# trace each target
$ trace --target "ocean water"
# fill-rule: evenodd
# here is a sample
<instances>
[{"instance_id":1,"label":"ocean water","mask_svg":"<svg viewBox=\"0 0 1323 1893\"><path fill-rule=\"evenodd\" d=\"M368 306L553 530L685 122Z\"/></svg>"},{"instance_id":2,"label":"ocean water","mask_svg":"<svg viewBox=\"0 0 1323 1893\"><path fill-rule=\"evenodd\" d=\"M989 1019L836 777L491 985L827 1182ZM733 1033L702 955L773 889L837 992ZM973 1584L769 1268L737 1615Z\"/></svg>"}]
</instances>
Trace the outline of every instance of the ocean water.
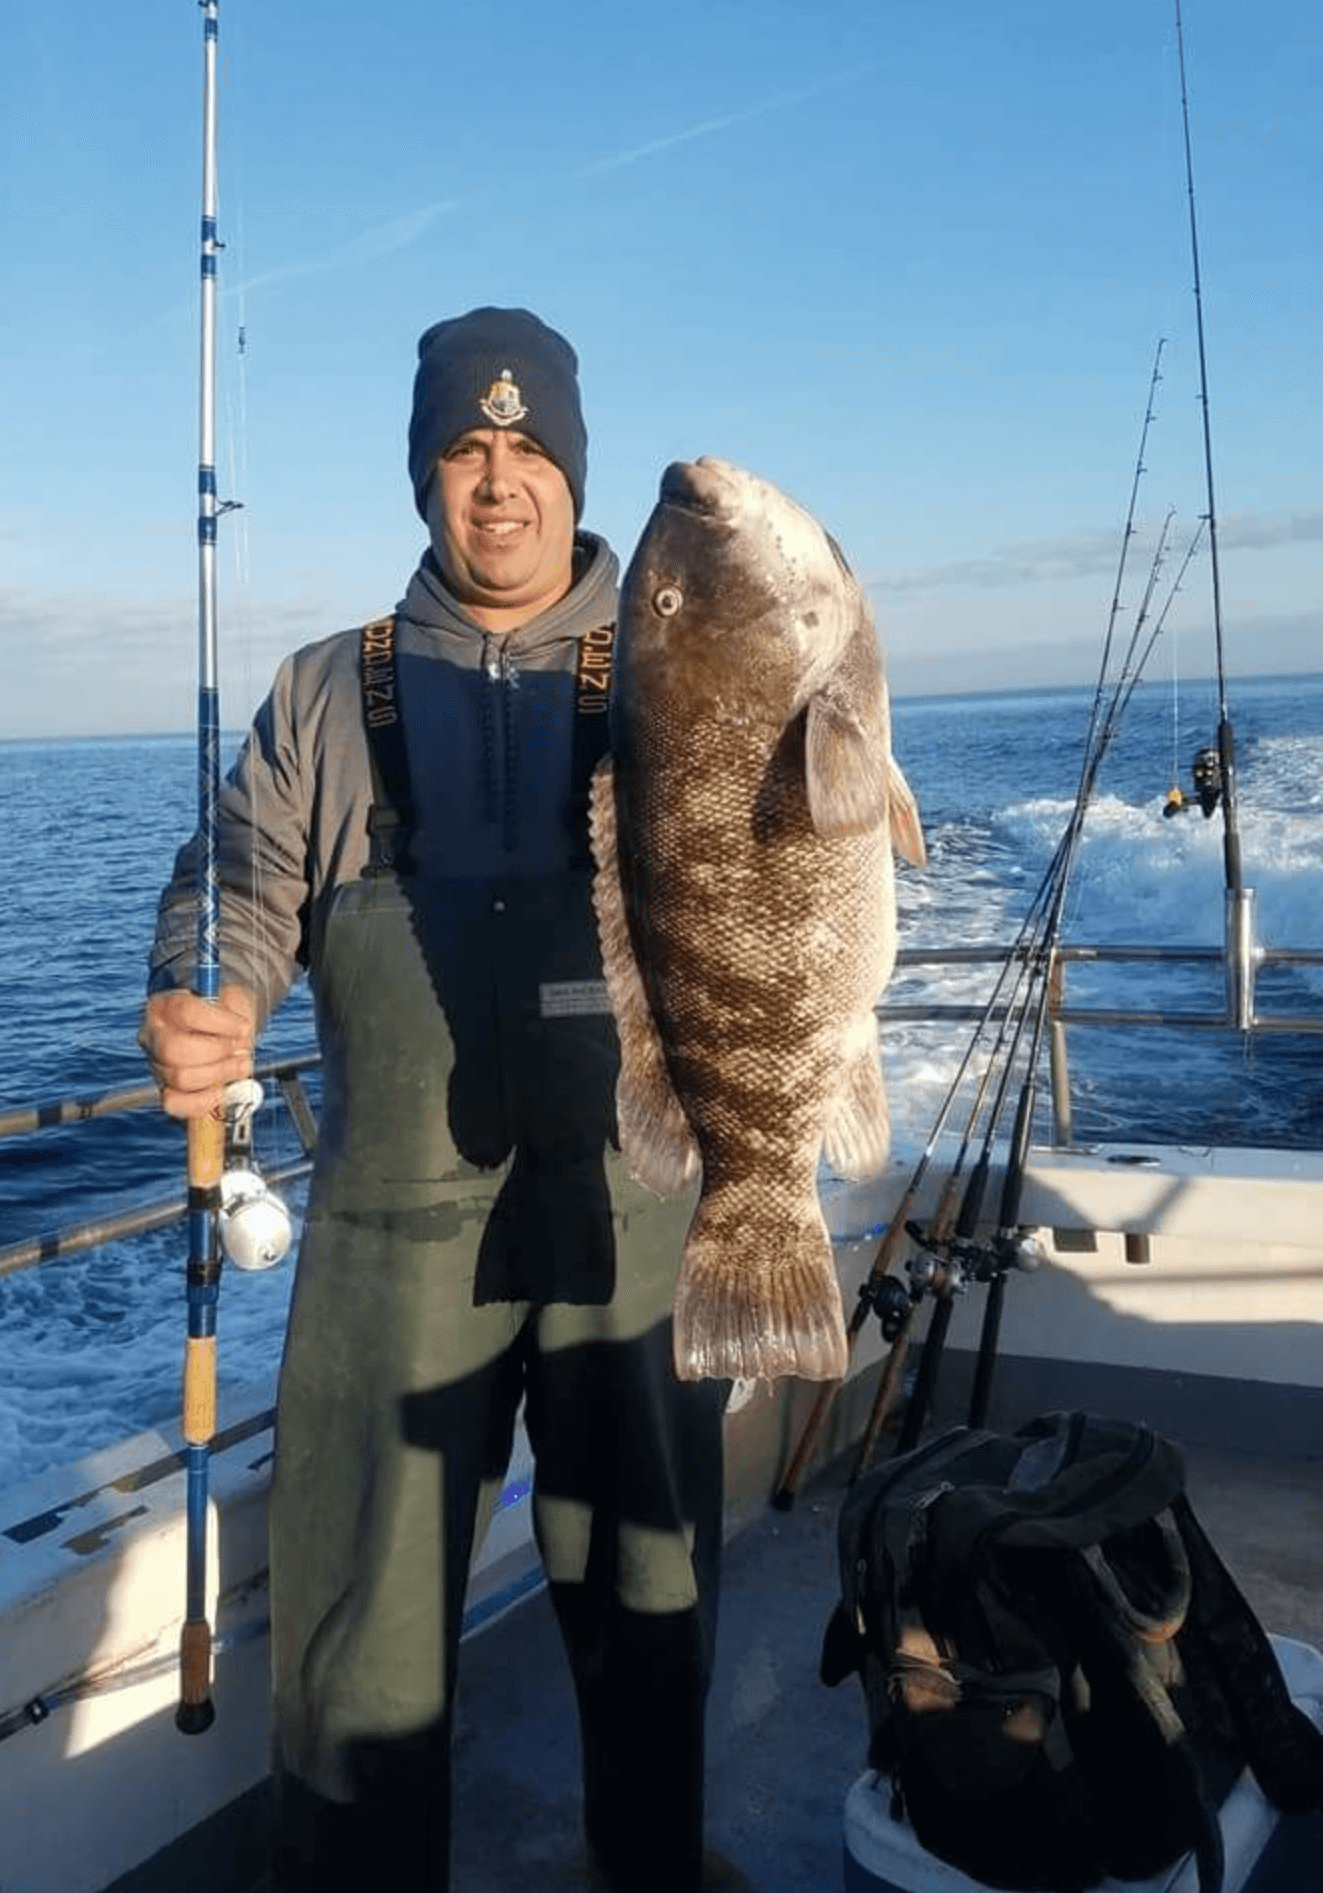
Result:
<instances>
[{"instance_id":1,"label":"ocean water","mask_svg":"<svg viewBox=\"0 0 1323 1893\"><path fill-rule=\"evenodd\" d=\"M185 737L0 745L0 1110L139 1082L145 1073L135 1040L157 892L194 818L194 740ZM904 948L1011 941L1062 834L1074 801L1093 692L1067 691L903 700L894 705L895 748L920 801L931 859L927 872L900 869L899 927ZM170 1229L0 1278L0 1488L176 1415L184 1326L184 1234ZM1090 943L1217 946L1222 938L1223 874L1221 819L1161 817L1174 766L1188 786L1192 753L1213 736L1218 708L1211 685L1150 683L1137 690L1097 785L1066 907L1066 938ZM1069 1036L1077 1140L1147 1139L1317 1148L1323 1139L1323 1039L1287 1032L1241 1040L1235 1033L1078 1029ZM1233 693L1244 877L1257 891L1260 936L1272 947L1323 946L1323 675L1239 682ZM0 1244L182 1188L184 1133L155 1110L0 1141ZM967 1040L967 1026L883 1023L883 1059L899 1137L923 1144ZM226 1270L220 1310L219 1371L231 1386L266 1377L278 1360L293 1273L289 1265L258 1276ZM1127 966L1073 967L1067 995L1075 1004L1213 1010L1222 1002L1218 971ZM992 985L988 970L950 967L898 973L888 998L982 1002ZM1284 968L1261 975L1259 1009L1275 1014L1323 1013L1323 968ZM274 1019L260 1047L263 1056L311 1046L311 1005L299 987ZM257 1125L258 1159L270 1168L298 1154L292 1129L272 1101Z\"/></svg>"}]
</instances>

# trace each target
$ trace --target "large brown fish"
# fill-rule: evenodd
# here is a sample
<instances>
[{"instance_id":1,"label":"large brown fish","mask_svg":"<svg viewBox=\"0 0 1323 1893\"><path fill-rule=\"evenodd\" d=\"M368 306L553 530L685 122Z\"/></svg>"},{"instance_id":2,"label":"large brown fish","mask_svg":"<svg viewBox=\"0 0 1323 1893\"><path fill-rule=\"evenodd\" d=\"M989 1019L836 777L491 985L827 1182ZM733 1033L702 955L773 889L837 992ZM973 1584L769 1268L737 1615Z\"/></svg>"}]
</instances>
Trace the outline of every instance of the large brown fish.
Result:
<instances>
[{"instance_id":1,"label":"large brown fish","mask_svg":"<svg viewBox=\"0 0 1323 1893\"><path fill-rule=\"evenodd\" d=\"M633 1176L661 1195L703 1176L675 1300L675 1360L680 1377L835 1378L846 1370L841 1294L815 1181L821 1153L845 1176L871 1175L885 1163L890 1138L873 1009L895 962L893 843L916 864L926 858L916 803L890 753L888 701L871 611L834 543L809 514L769 484L721 460L671 465L623 584L609 759L593 779L595 895L606 977L621 1040L618 1110L622 1150Z\"/></svg>"}]
</instances>

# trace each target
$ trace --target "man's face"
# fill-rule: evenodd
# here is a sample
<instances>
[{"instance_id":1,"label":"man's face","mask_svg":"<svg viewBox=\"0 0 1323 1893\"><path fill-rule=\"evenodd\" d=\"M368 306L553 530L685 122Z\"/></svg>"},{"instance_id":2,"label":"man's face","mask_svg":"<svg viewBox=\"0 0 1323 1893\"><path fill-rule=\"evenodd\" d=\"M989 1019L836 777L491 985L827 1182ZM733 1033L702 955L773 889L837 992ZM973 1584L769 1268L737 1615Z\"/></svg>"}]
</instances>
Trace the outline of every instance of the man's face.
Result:
<instances>
[{"instance_id":1,"label":"man's face","mask_svg":"<svg viewBox=\"0 0 1323 1893\"><path fill-rule=\"evenodd\" d=\"M535 441L517 431L479 427L460 435L441 458L427 492L426 518L434 553L453 594L475 620L489 631L506 632L531 620L563 596L571 586L574 531L574 502L564 474Z\"/></svg>"}]
</instances>

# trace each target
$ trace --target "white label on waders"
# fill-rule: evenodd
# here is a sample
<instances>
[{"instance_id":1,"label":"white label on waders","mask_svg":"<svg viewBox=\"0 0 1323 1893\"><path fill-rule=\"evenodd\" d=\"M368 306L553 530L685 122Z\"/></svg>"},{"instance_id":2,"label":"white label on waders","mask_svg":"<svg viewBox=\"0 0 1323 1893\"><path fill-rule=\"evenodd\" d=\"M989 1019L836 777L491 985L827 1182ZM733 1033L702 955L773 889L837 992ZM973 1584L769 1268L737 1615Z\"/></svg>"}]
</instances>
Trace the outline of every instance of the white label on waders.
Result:
<instances>
[{"instance_id":1,"label":"white label on waders","mask_svg":"<svg viewBox=\"0 0 1323 1893\"><path fill-rule=\"evenodd\" d=\"M609 1016L612 1010L605 981L571 981L542 983L539 988L541 1016L545 1018L596 1016Z\"/></svg>"}]
</instances>

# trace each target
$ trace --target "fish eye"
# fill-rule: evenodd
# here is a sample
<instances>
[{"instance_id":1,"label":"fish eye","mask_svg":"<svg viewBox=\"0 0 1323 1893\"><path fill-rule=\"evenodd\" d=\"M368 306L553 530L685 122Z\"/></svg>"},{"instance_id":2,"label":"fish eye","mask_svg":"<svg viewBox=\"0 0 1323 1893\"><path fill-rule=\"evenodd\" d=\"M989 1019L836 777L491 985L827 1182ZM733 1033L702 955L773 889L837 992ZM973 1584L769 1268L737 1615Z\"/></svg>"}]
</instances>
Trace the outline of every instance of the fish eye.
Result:
<instances>
[{"instance_id":1,"label":"fish eye","mask_svg":"<svg viewBox=\"0 0 1323 1893\"><path fill-rule=\"evenodd\" d=\"M683 594L677 586L667 584L660 587L653 595L653 605L658 614L664 617L676 615L683 605Z\"/></svg>"}]
</instances>

